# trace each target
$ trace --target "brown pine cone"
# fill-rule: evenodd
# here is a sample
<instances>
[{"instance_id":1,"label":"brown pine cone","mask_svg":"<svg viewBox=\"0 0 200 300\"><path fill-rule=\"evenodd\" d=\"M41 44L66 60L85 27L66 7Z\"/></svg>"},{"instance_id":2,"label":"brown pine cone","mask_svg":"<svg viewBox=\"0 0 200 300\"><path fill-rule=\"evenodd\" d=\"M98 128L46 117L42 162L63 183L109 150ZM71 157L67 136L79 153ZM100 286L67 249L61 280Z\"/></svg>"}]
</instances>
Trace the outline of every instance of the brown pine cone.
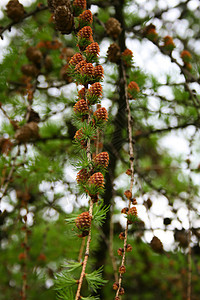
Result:
<instances>
[{"instance_id":1,"label":"brown pine cone","mask_svg":"<svg viewBox=\"0 0 200 300\"><path fill-rule=\"evenodd\" d=\"M59 6L55 9L54 14L54 18L56 26L57 29L63 34L69 34L72 32L74 25L74 18L69 7L65 6Z\"/></svg>"},{"instance_id":2,"label":"brown pine cone","mask_svg":"<svg viewBox=\"0 0 200 300\"><path fill-rule=\"evenodd\" d=\"M132 250L132 246L129 244L127 244L126 247L126 252L131 252Z\"/></svg>"},{"instance_id":3,"label":"brown pine cone","mask_svg":"<svg viewBox=\"0 0 200 300\"><path fill-rule=\"evenodd\" d=\"M34 65L30 64L25 64L27 65L23 65L21 68L22 73L27 76L34 77L36 77L39 73L39 72L38 68Z\"/></svg>"},{"instance_id":4,"label":"brown pine cone","mask_svg":"<svg viewBox=\"0 0 200 300\"><path fill-rule=\"evenodd\" d=\"M90 39L93 34L92 29L90 26L84 26L83 28L79 30L78 35L79 38Z\"/></svg>"},{"instance_id":5,"label":"brown pine cone","mask_svg":"<svg viewBox=\"0 0 200 300\"><path fill-rule=\"evenodd\" d=\"M120 266L119 268L119 272L120 274L124 274L126 271L126 267L124 266Z\"/></svg>"},{"instance_id":6,"label":"brown pine cone","mask_svg":"<svg viewBox=\"0 0 200 300\"><path fill-rule=\"evenodd\" d=\"M82 75L86 75L90 77L91 78L93 77L94 71L94 67L92 63L86 63L80 70L80 72Z\"/></svg>"},{"instance_id":7,"label":"brown pine cone","mask_svg":"<svg viewBox=\"0 0 200 300\"><path fill-rule=\"evenodd\" d=\"M78 20L79 18L79 23L81 24L85 24L82 26L89 24L87 25L92 24L93 20L93 18L92 14L90 10L86 10L81 14L79 15Z\"/></svg>"},{"instance_id":8,"label":"brown pine cone","mask_svg":"<svg viewBox=\"0 0 200 300\"><path fill-rule=\"evenodd\" d=\"M124 195L128 198L126 199L131 199L132 197L132 192L129 190L128 190L124 192Z\"/></svg>"},{"instance_id":9,"label":"brown pine cone","mask_svg":"<svg viewBox=\"0 0 200 300\"><path fill-rule=\"evenodd\" d=\"M9 18L15 22L16 22L20 21L23 17L25 12L24 8L22 4L20 4L18 0L10 0L6 6L7 10L6 13Z\"/></svg>"},{"instance_id":10,"label":"brown pine cone","mask_svg":"<svg viewBox=\"0 0 200 300\"><path fill-rule=\"evenodd\" d=\"M122 231L119 235L119 239L124 240L125 238L125 233L123 232Z\"/></svg>"},{"instance_id":11,"label":"brown pine cone","mask_svg":"<svg viewBox=\"0 0 200 300\"><path fill-rule=\"evenodd\" d=\"M89 185L95 185L95 187L97 187L102 188L104 185L104 178L102 173L100 172L96 172L98 173L95 173L91 176L90 177L88 181Z\"/></svg>"},{"instance_id":12,"label":"brown pine cone","mask_svg":"<svg viewBox=\"0 0 200 300\"><path fill-rule=\"evenodd\" d=\"M82 184L87 183L85 182L89 179L90 175L88 171L86 170L88 169L81 169L77 174L76 179L78 184Z\"/></svg>"},{"instance_id":13,"label":"brown pine cone","mask_svg":"<svg viewBox=\"0 0 200 300\"><path fill-rule=\"evenodd\" d=\"M82 68L83 67L88 63L84 60L81 61L76 65L75 70L76 72L80 72L80 71Z\"/></svg>"},{"instance_id":14,"label":"brown pine cone","mask_svg":"<svg viewBox=\"0 0 200 300\"><path fill-rule=\"evenodd\" d=\"M75 104L73 108L75 113L83 114L87 114L89 110L88 107L88 106L85 100L83 99L80 100Z\"/></svg>"},{"instance_id":15,"label":"brown pine cone","mask_svg":"<svg viewBox=\"0 0 200 300\"><path fill-rule=\"evenodd\" d=\"M151 248L157 253L163 253L163 245L159 238L155 236L154 236L151 241L150 244Z\"/></svg>"},{"instance_id":16,"label":"brown pine cone","mask_svg":"<svg viewBox=\"0 0 200 300\"><path fill-rule=\"evenodd\" d=\"M70 65L75 66L81 61L83 60L83 58L82 54L78 53L77 53L73 55L69 62Z\"/></svg>"},{"instance_id":17,"label":"brown pine cone","mask_svg":"<svg viewBox=\"0 0 200 300\"><path fill-rule=\"evenodd\" d=\"M94 112L94 124L95 122L95 121L100 122L106 122L108 119L108 115L107 111L105 107L102 107L98 109Z\"/></svg>"},{"instance_id":18,"label":"brown pine cone","mask_svg":"<svg viewBox=\"0 0 200 300\"><path fill-rule=\"evenodd\" d=\"M113 18L109 18L109 20L107 21L105 25L107 34L113 38L113 39L117 39L120 34L122 30L120 22L117 19Z\"/></svg>"},{"instance_id":19,"label":"brown pine cone","mask_svg":"<svg viewBox=\"0 0 200 300\"><path fill-rule=\"evenodd\" d=\"M84 134L83 132L83 128L82 128L78 130L77 130L75 134L74 139L79 142L80 142L81 145L84 149L87 145L87 140L86 142Z\"/></svg>"},{"instance_id":20,"label":"brown pine cone","mask_svg":"<svg viewBox=\"0 0 200 300\"><path fill-rule=\"evenodd\" d=\"M57 7L60 6L67 6L71 11L71 4L70 0L48 0L48 6L50 11L53 12L54 12Z\"/></svg>"},{"instance_id":21,"label":"brown pine cone","mask_svg":"<svg viewBox=\"0 0 200 300\"><path fill-rule=\"evenodd\" d=\"M85 10L87 5L86 0L74 0L72 6L73 4L74 11L74 15L77 16Z\"/></svg>"},{"instance_id":22,"label":"brown pine cone","mask_svg":"<svg viewBox=\"0 0 200 300\"><path fill-rule=\"evenodd\" d=\"M26 51L26 55L28 59L36 64L40 64L42 60L43 56L41 51L36 47L29 47Z\"/></svg>"},{"instance_id":23,"label":"brown pine cone","mask_svg":"<svg viewBox=\"0 0 200 300\"><path fill-rule=\"evenodd\" d=\"M110 45L107 52L107 56L109 61L114 63L118 63L120 60L121 55L120 48L116 43L114 43Z\"/></svg>"},{"instance_id":24,"label":"brown pine cone","mask_svg":"<svg viewBox=\"0 0 200 300\"><path fill-rule=\"evenodd\" d=\"M89 212L84 212L82 213L76 218L75 223L77 228L82 231L88 231L91 226L92 215L91 217L89 214Z\"/></svg>"},{"instance_id":25,"label":"brown pine cone","mask_svg":"<svg viewBox=\"0 0 200 300\"><path fill-rule=\"evenodd\" d=\"M118 290L119 285L118 282L115 282L113 285L113 290Z\"/></svg>"},{"instance_id":26,"label":"brown pine cone","mask_svg":"<svg viewBox=\"0 0 200 300\"><path fill-rule=\"evenodd\" d=\"M121 256L123 255L124 249L123 248L119 248L117 251L118 255Z\"/></svg>"},{"instance_id":27,"label":"brown pine cone","mask_svg":"<svg viewBox=\"0 0 200 300\"><path fill-rule=\"evenodd\" d=\"M125 293L125 292L124 288L121 287L119 291L119 295L124 295Z\"/></svg>"},{"instance_id":28,"label":"brown pine cone","mask_svg":"<svg viewBox=\"0 0 200 300\"><path fill-rule=\"evenodd\" d=\"M102 152L98 154L93 158L93 162L94 162L96 166L101 166L105 168L107 168L109 163L109 156L107 152Z\"/></svg>"},{"instance_id":29,"label":"brown pine cone","mask_svg":"<svg viewBox=\"0 0 200 300\"><path fill-rule=\"evenodd\" d=\"M97 83L92 84L89 89L88 91L88 95L89 97L96 96L98 98L102 96L102 87L100 83L99 82L95 82Z\"/></svg>"},{"instance_id":30,"label":"brown pine cone","mask_svg":"<svg viewBox=\"0 0 200 300\"><path fill-rule=\"evenodd\" d=\"M95 43L90 43L92 44L88 45L85 51L86 55L89 55L98 56L100 52L100 50L99 46L97 42L93 42Z\"/></svg>"},{"instance_id":31,"label":"brown pine cone","mask_svg":"<svg viewBox=\"0 0 200 300\"><path fill-rule=\"evenodd\" d=\"M81 99L85 99L86 89L85 88L81 88L83 89L79 90L78 94L78 98Z\"/></svg>"},{"instance_id":32,"label":"brown pine cone","mask_svg":"<svg viewBox=\"0 0 200 300\"><path fill-rule=\"evenodd\" d=\"M102 66L100 65L98 65L94 67L94 77L96 81L102 80L104 76L104 70Z\"/></svg>"}]
</instances>

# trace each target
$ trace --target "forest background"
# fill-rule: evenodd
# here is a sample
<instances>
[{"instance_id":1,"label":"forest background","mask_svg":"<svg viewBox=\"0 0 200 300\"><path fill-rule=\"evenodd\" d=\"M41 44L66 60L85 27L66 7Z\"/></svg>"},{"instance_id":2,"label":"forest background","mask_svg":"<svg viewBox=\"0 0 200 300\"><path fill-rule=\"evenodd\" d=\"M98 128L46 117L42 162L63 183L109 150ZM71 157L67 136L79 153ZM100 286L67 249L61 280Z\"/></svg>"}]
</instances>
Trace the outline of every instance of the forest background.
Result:
<instances>
[{"instance_id":1,"label":"forest background","mask_svg":"<svg viewBox=\"0 0 200 300\"><path fill-rule=\"evenodd\" d=\"M102 106L108 110L108 119L100 135L101 149L109 153L109 165L105 174L105 187L101 198L108 211L101 228L96 223L92 227L91 249L88 264L89 270L95 270L104 265L103 278L108 281L102 288L90 289L90 294L104 300L116 297L113 285L117 280L121 257L118 250L124 245L119 236L126 226L127 218L121 211L129 203L123 192L129 190L131 177L127 171L130 167L128 124L128 113L126 105L126 85L132 81L137 82L140 90L135 99L129 99L134 155L134 186L132 192L137 201L138 219L128 227L128 242L133 250L126 254L126 272L123 276L124 299L199 299L200 251L199 245L200 231L199 178L200 166L199 151L200 76L199 1L101 1L87 1L87 8L93 13L93 37L100 47L99 61L104 70ZM73 109L79 88L67 71L71 57L78 51L76 32L63 34L57 29L46 1L23 1L25 13L18 21L9 19L6 12L7 1L1 1L0 37L1 60L0 73L0 148L1 200L0 233L1 244L0 265L0 299L56 299L58 293L55 281L56 274L63 270L67 260L77 260L85 238L79 238L65 221L72 213L78 215L88 209L88 197L81 192L76 181L81 152L74 144L77 122ZM38 70L30 74L24 66L32 64L26 50L35 46L42 53L42 61ZM115 34L110 33L108 23L109 18L117 18L121 29ZM37 129L24 138L19 131L32 121ZM121 55L127 47L133 52L133 59ZM88 294L88 286L84 282L82 294ZM113 55L110 48L112 44L116 51Z\"/></svg>"}]
</instances>

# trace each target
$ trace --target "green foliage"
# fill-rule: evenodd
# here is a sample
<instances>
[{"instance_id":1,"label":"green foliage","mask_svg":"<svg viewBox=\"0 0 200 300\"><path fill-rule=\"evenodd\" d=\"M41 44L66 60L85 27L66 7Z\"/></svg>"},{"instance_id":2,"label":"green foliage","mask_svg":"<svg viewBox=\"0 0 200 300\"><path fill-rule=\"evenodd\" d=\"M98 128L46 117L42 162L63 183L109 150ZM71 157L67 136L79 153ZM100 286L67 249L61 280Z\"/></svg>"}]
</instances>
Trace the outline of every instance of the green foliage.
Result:
<instances>
[{"instance_id":1,"label":"green foliage","mask_svg":"<svg viewBox=\"0 0 200 300\"><path fill-rule=\"evenodd\" d=\"M110 207L111 206L103 206L103 202L102 200L101 204L96 205L94 208L93 217L94 221L97 226L102 226L102 225L105 221L107 212L109 211Z\"/></svg>"},{"instance_id":2,"label":"green foliage","mask_svg":"<svg viewBox=\"0 0 200 300\"><path fill-rule=\"evenodd\" d=\"M200 58L197 43L199 35L199 14L188 2L177 3L175 10L180 12L178 20L171 22L168 16L174 8L173 3L163 9L160 3L133 1L118 1L110 2L94 0L91 7L95 14L92 26L94 41L99 43L101 54L99 58L88 56L83 57L89 62L103 65L104 75L102 105L108 110L109 118L107 125L91 121L89 125L79 116L74 116L72 112L81 83L89 88L94 81L93 76L79 75L72 67L70 80L63 80L61 73L62 66L69 63L70 57L62 60L61 55L69 46L78 51L76 33L64 36L57 30L48 9L36 13L2 32L4 39L1 45L0 84L0 129L0 181L1 187L0 242L0 300L22 299L21 290L26 276L26 299L55 300L74 300L86 247L87 237L79 239L75 221L80 213L88 210L88 193L100 198L94 205L91 232L90 252L87 267L88 274L84 278L81 294L83 300L115 299L112 287L114 280L113 259L119 267L121 258L116 251L124 245L118 236L124 229L125 216L120 213L122 207L127 206L123 191L130 188L130 177L124 173L130 168L129 159L125 86L121 63L109 62L105 52L114 41L119 45L121 53L128 47L133 53L133 66L126 69L126 82L135 81L141 89L137 100L130 101L132 134L134 139L134 180L133 195L138 203L138 220L129 226L128 241L134 250L126 255L126 270L122 282L125 292L123 299L158 299L186 299L188 283L188 204L190 209L191 221L192 299L198 299L200 292L198 279L199 253L198 211L199 179L199 108L200 98L198 91ZM10 120L21 128L26 123L30 108L40 115L39 137L18 145L15 135L16 131ZM36 47L43 54L38 76L27 77L21 72L22 65L33 64L25 53L30 46ZM108 151L111 162L106 171L88 159L85 145L91 139L91 154L96 154L97 128L100 138L100 151ZM77 188L75 171L84 169L92 173L101 171L106 181L105 188L88 185L87 180ZM107 35L105 24L110 17L116 17L124 29L116 40ZM151 249L150 239L159 233L164 246L164 253L160 256ZM170 34L177 47L170 55L163 53L163 37ZM151 23L157 25L158 40L153 43L145 37L145 27ZM187 71L179 54L184 48L191 53L192 71ZM181 150L178 138L174 150L163 143L163 137L171 138L172 134L185 140ZM100 98L87 93L92 117ZM6 15L4 5L1 26L6 26L12 22ZM38 0L25 8L27 13L34 11L41 1ZM79 128L83 128L83 136L75 142L74 135ZM53 63L49 70L45 67L44 62L47 55ZM168 216L171 222L168 226L163 222ZM147 199L151 199L153 206L147 207ZM87 45L88 40L80 40L80 44ZM113 246L112 260L109 252ZM177 239L177 232L183 235ZM16 158L18 147L21 151ZM24 250L28 255L23 259ZM76 81L77 86L69 81ZM45 6L48 1L42 1Z\"/></svg>"},{"instance_id":3,"label":"green foliage","mask_svg":"<svg viewBox=\"0 0 200 300\"><path fill-rule=\"evenodd\" d=\"M91 287L91 289L96 293L99 288L100 287L108 282L108 281L103 279L102 276L103 267L102 267L97 270L96 270L91 273L90 274L86 273L85 277L88 283L89 287Z\"/></svg>"}]
</instances>

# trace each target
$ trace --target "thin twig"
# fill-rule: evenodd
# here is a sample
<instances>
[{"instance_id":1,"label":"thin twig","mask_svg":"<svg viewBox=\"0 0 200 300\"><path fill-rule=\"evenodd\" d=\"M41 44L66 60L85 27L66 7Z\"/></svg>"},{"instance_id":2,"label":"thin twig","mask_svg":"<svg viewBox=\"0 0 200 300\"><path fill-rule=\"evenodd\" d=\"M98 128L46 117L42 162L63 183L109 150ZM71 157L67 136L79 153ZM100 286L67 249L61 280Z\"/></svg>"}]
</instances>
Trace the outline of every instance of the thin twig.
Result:
<instances>
[{"instance_id":1,"label":"thin twig","mask_svg":"<svg viewBox=\"0 0 200 300\"><path fill-rule=\"evenodd\" d=\"M16 161L20 153L20 146L18 146L18 150L14 158L13 164L7 178L6 177L5 183L6 181L4 188L0 197L0 203L3 197L4 197L6 193L11 179L16 166Z\"/></svg>"},{"instance_id":2,"label":"thin twig","mask_svg":"<svg viewBox=\"0 0 200 300\"><path fill-rule=\"evenodd\" d=\"M126 107L128 115L128 127L129 145L130 165L131 173L130 188L131 193L133 189L134 179L134 157L133 140L132 133L131 118L131 114L128 97L127 87L126 74L124 65L121 62L122 71L123 75L123 79L124 83L125 91ZM127 221L125 231L124 245L124 249L121 263L121 267L125 265L126 248L127 244L128 226L128 219ZM122 274L120 273L119 281L118 284L118 288L116 294L116 298L117 296L118 298L122 283ZM128 209L130 209L131 204L131 200L129 199Z\"/></svg>"}]
</instances>

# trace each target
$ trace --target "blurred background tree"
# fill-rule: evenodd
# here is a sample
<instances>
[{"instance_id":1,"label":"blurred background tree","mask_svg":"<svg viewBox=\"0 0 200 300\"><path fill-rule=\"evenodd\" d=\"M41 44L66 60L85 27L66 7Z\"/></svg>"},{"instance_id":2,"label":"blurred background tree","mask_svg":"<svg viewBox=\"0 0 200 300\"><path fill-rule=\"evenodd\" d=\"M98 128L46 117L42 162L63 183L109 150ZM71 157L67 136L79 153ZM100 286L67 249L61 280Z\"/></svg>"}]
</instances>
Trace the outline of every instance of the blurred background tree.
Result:
<instances>
[{"instance_id":1,"label":"blurred background tree","mask_svg":"<svg viewBox=\"0 0 200 300\"><path fill-rule=\"evenodd\" d=\"M117 251L123 245L118 236L125 226L125 219L120 210L127 205L124 191L128 189L130 178L127 171L129 167L127 117L122 61L126 66L126 82L136 81L140 89L138 100L130 100L135 159L134 163L135 181L133 192L137 202L139 220L130 227L128 241L134 249L126 257L127 270L124 275L123 286L126 292L122 299L199 299L200 250L199 245L200 232L199 177L200 168L199 149L200 103L199 90L200 77L199 0L175 1L100 1L87 1L87 8L92 10L94 20L93 24L94 40L100 44L100 60L105 72L103 84L104 90L102 102L109 112L109 119L102 138L103 149L109 153L110 159L103 198L106 205L111 205L102 229L94 228L89 265L91 269L104 265L104 278L110 281L98 293L103 300L114 299L115 294L112 288L117 276L116 266L121 263ZM74 149L73 140L76 130L73 114L73 107L78 88L67 71L69 60L78 50L75 34L70 32L72 25L67 28L55 23L51 7L44 1L20 1L24 7L15 0L1 4L0 40L1 54L0 79L0 150L1 198L0 235L1 243L0 266L0 299L57 299L54 287L54 275L60 271L65 260L78 258L82 240L73 236L64 221L71 211L81 213L87 205L87 199L80 194L76 184L76 170L73 166L79 159L79 154ZM127 46L133 53L133 64L125 51Z\"/></svg>"}]
</instances>

